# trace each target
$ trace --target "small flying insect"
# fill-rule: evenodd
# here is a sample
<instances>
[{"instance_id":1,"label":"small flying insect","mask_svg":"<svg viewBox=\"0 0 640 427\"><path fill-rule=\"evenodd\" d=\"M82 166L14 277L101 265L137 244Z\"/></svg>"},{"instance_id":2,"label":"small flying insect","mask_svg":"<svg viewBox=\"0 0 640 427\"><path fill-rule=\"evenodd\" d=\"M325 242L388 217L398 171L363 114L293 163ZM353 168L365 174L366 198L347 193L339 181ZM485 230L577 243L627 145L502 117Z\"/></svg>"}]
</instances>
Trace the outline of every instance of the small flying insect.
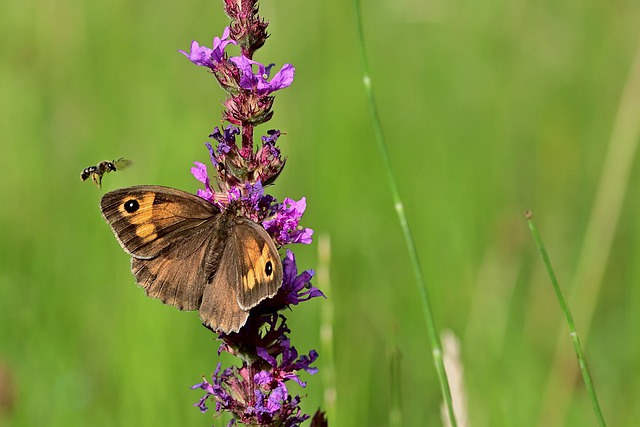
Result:
<instances>
[{"instance_id":1,"label":"small flying insect","mask_svg":"<svg viewBox=\"0 0 640 427\"><path fill-rule=\"evenodd\" d=\"M120 170L130 166L133 162L130 160L123 158L119 158L121 159L110 161L103 161L94 166L86 167L81 173L80 177L82 181L86 181L90 176L98 188L102 188L101 187L102 176L107 173L114 171Z\"/></svg>"}]
</instances>

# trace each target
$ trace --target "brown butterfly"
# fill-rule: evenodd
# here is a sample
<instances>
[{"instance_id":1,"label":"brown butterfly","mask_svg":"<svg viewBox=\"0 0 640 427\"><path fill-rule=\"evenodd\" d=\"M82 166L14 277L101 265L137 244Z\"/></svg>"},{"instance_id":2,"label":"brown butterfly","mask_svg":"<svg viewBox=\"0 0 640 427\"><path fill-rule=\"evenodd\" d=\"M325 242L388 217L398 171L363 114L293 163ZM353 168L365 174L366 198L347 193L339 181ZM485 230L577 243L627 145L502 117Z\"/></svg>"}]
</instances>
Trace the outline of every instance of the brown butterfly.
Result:
<instances>
[{"instance_id":1,"label":"brown butterfly","mask_svg":"<svg viewBox=\"0 0 640 427\"><path fill-rule=\"evenodd\" d=\"M199 310L201 320L210 329L227 333L236 332L246 323L250 309L266 298L274 296L283 282L282 265L274 242L262 226L246 218L237 216L232 209L222 212L213 204L195 195L169 187L153 186L134 186L106 193L101 200L102 214L111 227L123 249L132 256L131 269L139 285L145 289L146 294L183 310Z\"/></svg>"},{"instance_id":2,"label":"brown butterfly","mask_svg":"<svg viewBox=\"0 0 640 427\"><path fill-rule=\"evenodd\" d=\"M96 165L92 166L86 168L82 171L80 176L82 181L86 181L90 176L98 188L101 188L101 183L103 175L110 172L123 169L129 166L133 163L132 161L124 158L119 158L121 159L110 161L102 161Z\"/></svg>"}]
</instances>

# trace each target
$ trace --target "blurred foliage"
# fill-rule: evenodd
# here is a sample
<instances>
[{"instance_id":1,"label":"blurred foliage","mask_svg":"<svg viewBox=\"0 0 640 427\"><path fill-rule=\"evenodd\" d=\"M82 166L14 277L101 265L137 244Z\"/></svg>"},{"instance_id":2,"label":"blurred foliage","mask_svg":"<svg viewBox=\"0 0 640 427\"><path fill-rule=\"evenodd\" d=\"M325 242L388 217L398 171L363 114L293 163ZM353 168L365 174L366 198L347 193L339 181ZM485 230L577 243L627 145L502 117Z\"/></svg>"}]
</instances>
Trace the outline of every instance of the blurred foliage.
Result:
<instances>
[{"instance_id":1,"label":"blurred foliage","mask_svg":"<svg viewBox=\"0 0 640 427\"><path fill-rule=\"evenodd\" d=\"M0 236L0 396L9 388L10 404L0 404L0 426L212 425L211 417L191 406L201 395L187 388L215 370L217 344L194 313L183 313L145 297L129 273L128 260L99 214L98 201L103 191L134 184L162 184L195 192L198 182L188 173L193 161L209 160L203 143L220 118L222 94L212 77L177 53L194 39L206 44L227 25L220 2L35 1L0 4L0 130L2 137ZM542 398L559 331L565 328L521 213L532 208L563 286L570 285L625 80L640 39L640 3L632 1L446 1L388 0L363 3L373 77L400 188L427 278L439 328L452 330L461 340L469 414L473 426L535 426L541 418ZM308 198L304 225L331 236L337 404L332 426L387 426L391 383L388 353L396 346L401 354L400 376L402 419L406 426L440 425L440 397L416 289L374 141L362 87L351 1L263 1L261 12L270 22L270 39L255 59L279 64L292 61L297 70L295 85L277 95L274 120L257 131L278 128L288 133L279 140L289 162L272 192L277 197ZM639 250L638 171L634 168L591 329L583 340L605 416L611 425L632 425L639 416L640 368ZM302 352L319 346L321 300L313 300L290 313L294 344ZM133 168L104 177L102 192L77 178L84 167L123 156L135 160ZM581 385L576 382L564 426L596 424ZM308 376L306 410L310 413L323 404L323 378ZM300 268L317 267L316 245L295 248ZM570 374L557 380L573 385L575 378ZM329 359L320 355L319 368Z\"/></svg>"}]
</instances>

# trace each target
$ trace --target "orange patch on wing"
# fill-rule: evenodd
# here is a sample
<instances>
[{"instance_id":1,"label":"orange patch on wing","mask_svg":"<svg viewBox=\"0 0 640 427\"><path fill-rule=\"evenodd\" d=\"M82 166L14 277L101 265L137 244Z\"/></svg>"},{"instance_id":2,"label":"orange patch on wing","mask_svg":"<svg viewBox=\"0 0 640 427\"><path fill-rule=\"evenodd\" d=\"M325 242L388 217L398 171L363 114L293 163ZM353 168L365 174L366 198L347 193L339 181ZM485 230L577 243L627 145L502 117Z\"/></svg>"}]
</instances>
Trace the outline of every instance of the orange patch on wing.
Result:
<instances>
[{"instance_id":1,"label":"orange patch on wing","mask_svg":"<svg viewBox=\"0 0 640 427\"><path fill-rule=\"evenodd\" d=\"M271 278L266 272L266 267L269 262L275 264L276 260L272 259L269 246L265 244L261 245L256 239L248 239L243 242L244 250L245 265L250 266L250 268L246 275L242 276L244 290L250 290L262 283L268 282Z\"/></svg>"},{"instance_id":2,"label":"orange patch on wing","mask_svg":"<svg viewBox=\"0 0 640 427\"><path fill-rule=\"evenodd\" d=\"M256 278L253 270L249 270L247 274L243 276L243 286L245 291L247 291L253 289L256 284Z\"/></svg>"},{"instance_id":3,"label":"orange patch on wing","mask_svg":"<svg viewBox=\"0 0 640 427\"><path fill-rule=\"evenodd\" d=\"M157 238L157 234L154 229L156 229L153 223L145 223L137 226L135 230L136 235L142 239L143 243L147 243Z\"/></svg>"},{"instance_id":4,"label":"orange patch on wing","mask_svg":"<svg viewBox=\"0 0 640 427\"><path fill-rule=\"evenodd\" d=\"M118 208L119 212L125 217L128 218L131 224L141 224L148 223L151 219L153 215L153 205L155 198L155 193L147 193L137 198L135 197L128 197L124 199ZM140 207L134 212L130 213L126 211L125 206L128 200L136 200Z\"/></svg>"}]
</instances>

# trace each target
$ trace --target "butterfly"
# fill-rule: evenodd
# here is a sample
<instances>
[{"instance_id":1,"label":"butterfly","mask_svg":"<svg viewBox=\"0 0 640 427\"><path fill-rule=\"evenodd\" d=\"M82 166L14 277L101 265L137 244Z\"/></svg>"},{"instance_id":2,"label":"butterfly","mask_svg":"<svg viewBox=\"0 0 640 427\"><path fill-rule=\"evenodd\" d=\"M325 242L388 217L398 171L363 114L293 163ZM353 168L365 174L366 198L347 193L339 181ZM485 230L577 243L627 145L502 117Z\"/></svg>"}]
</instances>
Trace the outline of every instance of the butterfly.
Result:
<instances>
[{"instance_id":1,"label":"butterfly","mask_svg":"<svg viewBox=\"0 0 640 427\"><path fill-rule=\"evenodd\" d=\"M120 158L121 159L110 161L103 161L94 166L90 166L84 169L81 173L80 177L82 181L86 181L90 176L98 188L102 188L101 187L102 176L107 173L114 171L123 169L129 166L133 163L131 160Z\"/></svg>"},{"instance_id":2,"label":"butterfly","mask_svg":"<svg viewBox=\"0 0 640 427\"><path fill-rule=\"evenodd\" d=\"M263 300L274 296L282 284L283 276L282 264L275 243L263 227L257 223L236 214L233 209L221 210L203 198L174 188L158 186L133 186L105 193L101 201L102 213L123 249L132 256L131 271L148 296L158 299L181 310L198 310L203 324L213 330L227 333L236 332L246 323L250 310Z\"/></svg>"}]
</instances>

